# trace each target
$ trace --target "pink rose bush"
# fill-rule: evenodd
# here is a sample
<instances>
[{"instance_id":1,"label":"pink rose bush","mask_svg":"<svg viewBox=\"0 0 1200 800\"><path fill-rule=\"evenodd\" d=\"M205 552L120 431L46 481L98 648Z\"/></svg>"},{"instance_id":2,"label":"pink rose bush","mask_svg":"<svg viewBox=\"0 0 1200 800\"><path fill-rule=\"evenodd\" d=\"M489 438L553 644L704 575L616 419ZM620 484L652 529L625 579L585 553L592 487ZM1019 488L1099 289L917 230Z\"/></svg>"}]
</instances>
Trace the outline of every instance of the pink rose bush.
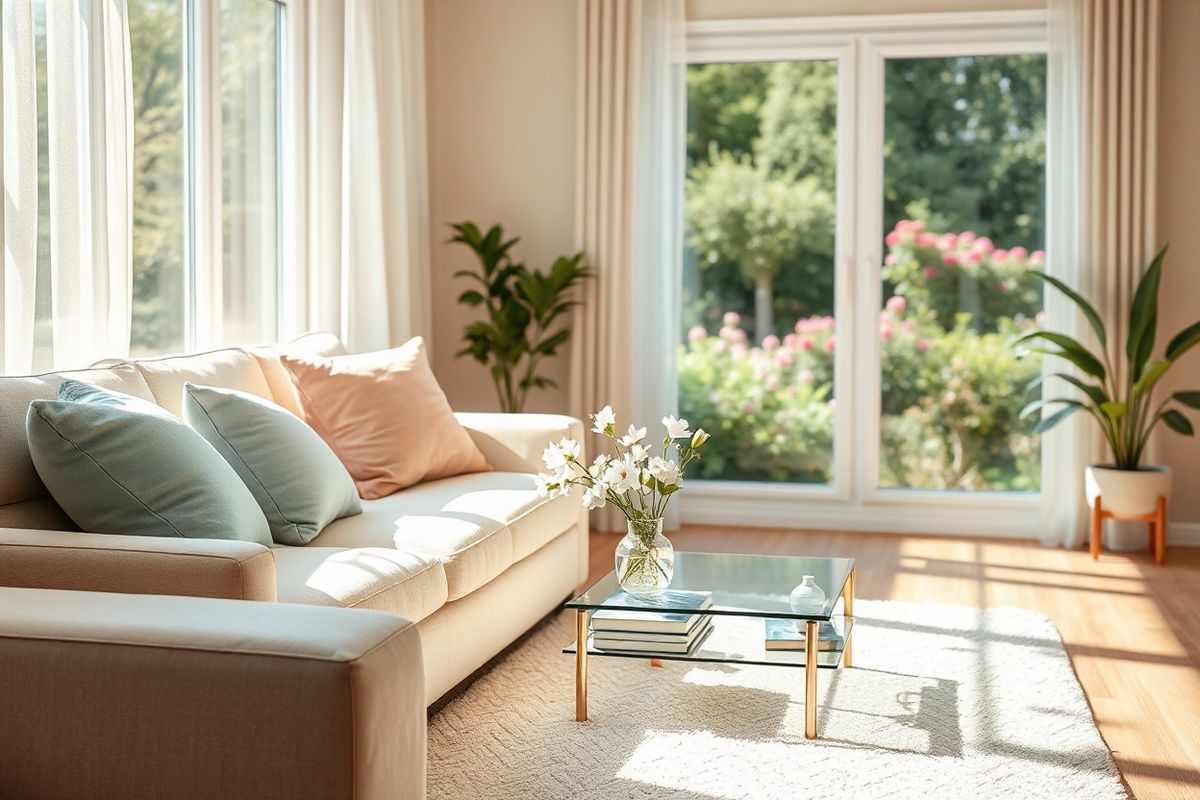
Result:
<instances>
[{"instance_id":1,"label":"pink rose bush","mask_svg":"<svg viewBox=\"0 0 1200 800\"><path fill-rule=\"evenodd\" d=\"M1020 332L1040 322L1040 290L1024 272L1044 265L1045 253L1018 247L1002 248L975 232L941 233L927 230L921 221L904 220L888 233L884 277L893 289L880 312L878 329L882 362L882 428L880 484L884 486L959 489L1036 490L1040 480L1038 440L1031 434L1035 419L1019 420L1019 412L1031 397L1026 385L1040 374L1040 358L1017 359L1009 343ZM711 478L825 483L831 481L834 404L833 364L837 330L832 316L799 318L789 332L752 343L739 315L729 311L715 333L697 325L689 330L679 356L680 413L712 432L722 432L700 466L700 477Z\"/></svg>"},{"instance_id":2,"label":"pink rose bush","mask_svg":"<svg viewBox=\"0 0 1200 800\"><path fill-rule=\"evenodd\" d=\"M886 238L889 249L883 269L884 278L909 304L929 309L951 325L959 311L972 311L972 326L981 331L997 330L1001 319L1019 322L1033 317L1041 308L1041 284L1024 273L1029 269L1041 269L1045 254L1038 250L1031 254L1021 246L997 249L992 240L971 232L930 234L920 221L900 220ZM964 308L965 297L975 308Z\"/></svg>"},{"instance_id":3,"label":"pink rose bush","mask_svg":"<svg viewBox=\"0 0 1200 800\"><path fill-rule=\"evenodd\" d=\"M699 477L777 481L828 482L831 470L833 421L832 388L832 357L825 347L834 341L834 322L831 316L799 320L792 332L782 337L769 336L758 346L727 346L732 342L745 342L748 334L740 328L741 318L732 312L724 315L722 327L713 335L698 339L689 335L679 355L680 409L686 409L713 434L708 452L698 464Z\"/></svg>"}]
</instances>

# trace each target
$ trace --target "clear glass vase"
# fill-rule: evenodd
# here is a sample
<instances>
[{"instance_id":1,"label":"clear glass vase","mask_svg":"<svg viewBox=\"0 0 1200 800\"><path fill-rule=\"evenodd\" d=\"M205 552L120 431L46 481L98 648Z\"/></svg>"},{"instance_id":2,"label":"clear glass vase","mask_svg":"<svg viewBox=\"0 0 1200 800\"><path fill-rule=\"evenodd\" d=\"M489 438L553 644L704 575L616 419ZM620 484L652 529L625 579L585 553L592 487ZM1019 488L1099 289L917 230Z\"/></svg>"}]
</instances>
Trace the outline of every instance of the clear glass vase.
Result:
<instances>
[{"instance_id":1,"label":"clear glass vase","mask_svg":"<svg viewBox=\"0 0 1200 800\"><path fill-rule=\"evenodd\" d=\"M618 544L615 554L615 566L619 584L627 593L648 596L660 593L669 586L673 573L675 556L672 544L662 533L663 519L627 520L627 533Z\"/></svg>"}]
</instances>

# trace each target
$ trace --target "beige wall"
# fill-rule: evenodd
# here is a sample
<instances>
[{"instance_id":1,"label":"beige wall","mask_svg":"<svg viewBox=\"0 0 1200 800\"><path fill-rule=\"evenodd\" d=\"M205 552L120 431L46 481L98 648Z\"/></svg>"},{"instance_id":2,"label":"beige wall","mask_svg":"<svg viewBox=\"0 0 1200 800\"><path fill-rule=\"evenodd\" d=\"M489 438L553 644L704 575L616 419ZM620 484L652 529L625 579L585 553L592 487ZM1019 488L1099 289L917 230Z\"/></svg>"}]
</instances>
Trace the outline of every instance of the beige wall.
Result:
<instances>
[{"instance_id":1,"label":"beige wall","mask_svg":"<svg viewBox=\"0 0 1200 800\"><path fill-rule=\"evenodd\" d=\"M481 222L502 221L511 232L523 236L520 252L529 262L542 265L571 248L573 235L575 104L575 2L568 0L428 0L432 213L435 243L445 239L444 222L470 217ZM1200 225L1200 48L1193 43L1200 30L1200 0L1163 0L1159 154L1158 238L1174 245L1164 280L1160 323L1163 340L1200 316L1200 267L1191 238ZM453 302L460 285L448 274L470 264L470 253L437 243L434 248L434 367L457 409L491 408L495 405L486 373L477 364L452 358L467 314ZM969 8L1041 7L1043 0L988 0L975 3L947 0L764 0L687 0L688 16L694 19L834 13L889 13L909 10L942 11ZM1200 442L1170 434L1159 438L1158 458L1176 468L1178 489L1171 517L1200 523ZM1193 353L1172 378L1171 388L1200 388L1200 353ZM540 396L535 409L562 409L561 395Z\"/></svg>"},{"instance_id":2,"label":"beige wall","mask_svg":"<svg viewBox=\"0 0 1200 800\"><path fill-rule=\"evenodd\" d=\"M474 315L454 302L468 282L450 277L456 270L475 267L474 255L462 245L448 245L448 223L469 219L485 227L500 222L508 235L522 237L514 253L532 266L547 267L556 256L569 253L573 245L575 182L575 1L562 0L426 0L433 283L433 366L454 407L459 410L492 410L497 406L488 371L474 360L453 358L461 343L462 328ZM532 401L528 410L561 410L561 398L541 396ZM565 386L565 362L560 358L547 374Z\"/></svg>"}]
</instances>

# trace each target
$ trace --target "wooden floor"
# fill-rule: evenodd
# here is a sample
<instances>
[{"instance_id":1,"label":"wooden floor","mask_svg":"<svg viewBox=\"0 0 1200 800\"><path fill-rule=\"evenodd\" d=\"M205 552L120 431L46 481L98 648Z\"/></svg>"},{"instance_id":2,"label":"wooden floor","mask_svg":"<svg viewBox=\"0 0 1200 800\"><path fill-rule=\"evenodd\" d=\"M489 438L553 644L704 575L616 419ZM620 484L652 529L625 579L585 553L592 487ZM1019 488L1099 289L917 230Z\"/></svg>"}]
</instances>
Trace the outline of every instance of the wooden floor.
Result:
<instances>
[{"instance_id":1,"label":"wooden floor","mask_svg":"<svg viewBox=\"0 0 1200 800\"><path fill-rule=\"evenodd\" d=\"M1034 542L899 535L689 526L669 535L678 550L856 557L858 597L971 605L977 607L1018 607L1039 610L1056 623L1104 737L1126 781L1137 798L1200 799L1200 548L1170 548L1165 566L1157 567L1146 554L1106 554L1094 563L1086 552L1046 548ZM594 534L591 540L591 572L594 581L611 569L617 534Z\"/></svg>"}]
</instances>

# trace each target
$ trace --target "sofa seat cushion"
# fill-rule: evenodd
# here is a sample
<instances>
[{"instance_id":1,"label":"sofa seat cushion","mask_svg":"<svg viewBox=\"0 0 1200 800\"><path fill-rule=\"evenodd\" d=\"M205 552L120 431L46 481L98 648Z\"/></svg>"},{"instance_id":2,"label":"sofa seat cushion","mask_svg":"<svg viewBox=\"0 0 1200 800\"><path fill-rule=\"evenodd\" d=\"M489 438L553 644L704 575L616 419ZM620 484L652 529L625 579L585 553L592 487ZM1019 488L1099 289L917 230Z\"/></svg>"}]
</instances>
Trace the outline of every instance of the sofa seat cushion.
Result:
<instances>
[{"instance_id":1,"label":"sofa seat cushion","mask_svg":"<svg viewBox=\"0 0 1200 800\"><path fill-rule=\"evenodd\" d=\"M445 564L449 601L461 598L496 577L515 562L531 554L579 521L578 497L550 499L538 495L533 473L489 472L454 477L423 483L377 500L363 501L364 513L332 522L314 541L314 545L345 547L390 547L436 557Z\"/></svg>"},{"instance_id":2,"label":"sofa seat cushion","mask_svg":"<svg viewBox=\"0 0 1200 800\"><path fill-rule=\"evenodd\" d=\"M446 574L440 561L434 557L387 548L354 548L276 546L274 550L278 601L315 605L365 608L393 613L416 622L428 616L445 604L447 597Z\"/></svg>"}]
</instances>

